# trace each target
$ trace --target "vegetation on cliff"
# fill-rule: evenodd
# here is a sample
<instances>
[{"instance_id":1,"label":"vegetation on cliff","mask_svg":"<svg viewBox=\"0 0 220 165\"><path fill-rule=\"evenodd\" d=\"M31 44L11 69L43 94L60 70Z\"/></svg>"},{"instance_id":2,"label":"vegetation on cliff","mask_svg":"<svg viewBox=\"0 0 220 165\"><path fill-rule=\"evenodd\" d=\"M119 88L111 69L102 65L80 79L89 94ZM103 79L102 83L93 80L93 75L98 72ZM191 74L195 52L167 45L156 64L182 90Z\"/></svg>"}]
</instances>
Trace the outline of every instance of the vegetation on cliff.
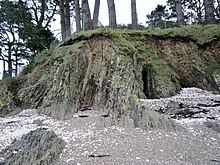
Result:
<instances>
[{"instance_id":1,"label":"vegetation on cliff","mask_svg":"<svg viewBox=\"0 0 220 165\"><path fill-rule=\"evenodd\" d=\"M219 48L220 38L220 30L219 26L190 26L182 28L168 29L164 30L158 29L143 31L114 30L102 29L75 34L63 42L54 50L41 53L36 58L30 66L31 70L23 72L26 80L16 92L15 98L25 107L39 108L39 112L61 119L68 118L74 113L83 108L87 108L91 107L101 111L105 111L117 121L124 123L131 123L128 125L143 126L147 119L144 114L150 114L140 104L138 100L142 98L156 98L167 97L176 94L183 87L191 87L193 86L209 90L218 91L218 88L214 79L210 73L214 63L218 66L220 62ZM134 107L138 107L135 111Z\"/></svg>"}]
</instances>

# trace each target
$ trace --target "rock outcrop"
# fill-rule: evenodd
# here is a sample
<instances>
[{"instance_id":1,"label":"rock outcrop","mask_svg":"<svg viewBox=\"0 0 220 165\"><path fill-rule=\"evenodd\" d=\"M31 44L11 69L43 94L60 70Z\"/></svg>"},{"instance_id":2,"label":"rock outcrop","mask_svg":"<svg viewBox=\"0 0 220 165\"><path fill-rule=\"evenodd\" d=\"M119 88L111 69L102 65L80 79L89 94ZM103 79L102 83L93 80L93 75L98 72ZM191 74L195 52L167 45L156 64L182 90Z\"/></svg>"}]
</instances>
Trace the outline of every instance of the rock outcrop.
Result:
<instances>
[{"instance_id":1,"label":"rock outcrop","mask_svg":"<svg viewBox=\"0 0 220 165\"><path fill-rule=\"evenodd\" d=\"M0 162L0 164L11 164L15 165L26 164L43 164L47 165L56 163L59 157L59 155L62 151L65 145L65 142L61 139L57 137L55 133L51 131L47 131L46 129L37 129L37 130L29 132L28 134L22 136L20 140L16 141L13 143L0 153L0 156L4 158L3 162Z\"/></svg>"},{"instance_id":2,"label":"rock outcrop","mask_svg":"<svg viewBox=\"0 0 220 165\"><path fill-rule=\"evenodd\" d=\"M220 51L220 41L213 42L213 43L201 46L196 44L192 41L186 41L182 39L170 39L164 40L158 39L160 40L153 40L152 42L154 46L158 56L166 62L177 74L177 78L180 83L181 87L196 87L208 90L217 90L218 88L213 76L207 74L207 70L214 64L220 64L219 49Z\"/></svg>"},{"instance_id":3,"label":"rock outcrop","mask_svg":"<svg viewBox=\"0 0 220 165\"><path fill-rule=\"evenodd\" d=\"M36 58L36 66L23 86L17 93L17 97L23 106L35 108L39 108L39 112L61 119L71 118L73 114L82 109L92 108L110 114L116 122L122 123L130 125L147 127L153 124L145 124L151 120L147 116L153 112L143 107L138 99L167 97L175 94L183 87L189 87L193 86L209 90L218 91L218 87L213 77L208 72L211 64L216 63L218 64L220 60L219 51L220 53L219 40L199 45L193 40L186 38L180 38L176 36L165 38L153 35L143 31L113 31L104 29L75 35L65 41L57 48L50 52L43 53ZM153 114L153 119L161 121L165 120L158 120L157 114ZM164 125L163 121L158 123L156 127L160 127Z\"/></svg>"}]
</instances>

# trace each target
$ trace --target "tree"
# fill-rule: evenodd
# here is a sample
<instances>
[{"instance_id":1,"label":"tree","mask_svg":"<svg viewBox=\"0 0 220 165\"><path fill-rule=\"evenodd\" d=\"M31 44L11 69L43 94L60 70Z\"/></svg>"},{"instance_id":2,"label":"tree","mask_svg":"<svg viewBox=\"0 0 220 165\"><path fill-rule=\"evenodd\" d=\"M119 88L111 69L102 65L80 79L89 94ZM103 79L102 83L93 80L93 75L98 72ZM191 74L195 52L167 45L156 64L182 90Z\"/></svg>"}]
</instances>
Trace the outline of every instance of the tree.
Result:
<instances>
[{"instance_id":1,"label":"tree","mask_svg":"<svg viewBox=\"0 0 220 165\"><path fill-rule=\"evenodd\" d=\"M185 21L187 18L187 14L183 12L186 11L187 11L185 7L187 6L185 5L187 1L188 0L167 0L167 5L169 6L169 10L171 11L169 18L170 19L175 18L177 19L176 24L178 27L182 27L180 26L184 25Z\"/></svg>"},{"instance_id":2,"label":"tree","mask_svg":"<svg viewBox=\"0 0 220 165\"><path fill-rule=\"evenodd\" d=\"M137 30L138 28L138 20L137 15L136 4L136 0L131 0L131 13L132 23L133 29Z\"/></svg>"},{"instance_id":3,"label":"tree","mask_svg":"<svg viewBox=\"0 0 220 165\"><path fill-rule=\"evenodd\" d=\"M82 21L83 31L92 30L93 28L93 24L91 18L90 10L88 0L82 0Z\"/></svg>"},{"instance_id":4,"label":"tree","mask_svg":"<svg viewBox=\"0 0 220 165\"><path fill-rule=\"evenodd\" d=\"M181 4L181 0L175 0L175 6L177 18L177 26L180 27L184 25L184 16Z\"/></svg>"},{"instance_id":5,"label":"tree","mask_svg":"<svg viewBox=\"0 0 220 165\"><path fill-rule=\"evenodd\" d=\"M100 0L95 0L94 10L93 15L93 27L94 29L98 27L98 22L99 12L100 4Z\"/></svg>"},{"instance_id":6,"label":"tree","mask_svg":"<svg viewBox=\"0 0 220 165\"><path fill-rule=\"evenodd\" d=\"M59 0L60 16L61 24L61 28L62 40L64 40L69 36L71 35L70 17L70 0Z\"/></svg>"},{"instance_id":7,"label":"tree","mask_svg":"<svg viewBox=\"0 0 220 165\"><path fill-rule=\"evenodd\" d=\"M215 12L216 10L216 16L218 20L219 21L216 23L220 23L220 0L218 0L216 1L217 5Z\"/></svg>"},{"instance_id":8,"label":"tree","mask_svg":"<svg viewBox=\"0 0 220 165\"><path fill-rule=\"evenodd\" d=\"M187 8L188 11L189 9L191 19L190 22L191 23L195 23L202 24L204 22L203 19L204 15L203 12L204 8L202 0L187 0L186 2L189 4L186 4Z\"/></svg>"},{"instance_id":9,"label":"tree","mask_svg":"<svg viewBox=\"0 0 220 165\"><path fill-rule=\"evenodd\" d=\"M214 4L213 0L204 0L205 14L205 23L208 24L214 24L215 22L215 17L214 13L215 11Z\"/></svg>"},{"instance_id":10,"label":"tree","mask_svg":"<svg viewBox=\"0 0 220 165\"><path fill-rule=\"evenodd\" d=\"M64 7L65 11L65 17L66 29L66 33L67 37L71 35L71 28L70 13L70 0L65 0L65 9Z\"/></svg>"},{"instance_id":11,"label":"tree","mask_svg":"<svg viewBox=\"0 0 220 165\"><path fill-rule=\"evenodd\" d=\"M29 31L23 32L23 35L19 36L25 41L25 47L29 49L36 55L40 52L46 49L49 49L50 47L50 43L56 38L52 35L54 34L47 28L48 29L39 29L35 26L37 25L33 25L26 29Z\"/></svg>"},{"instance_id":12,"label":"tree","mask_svg":"<svg viewBox=\"0 0 220 165\"><path fill-rule=\"evenodd\" d=\"M51 22L55 21L55 18L54 18L57 13L58 0L25 0L26 4L29 9L29 11L32 15L32 22L36 25L37 31L35 28L34 32L29 34L32 39L30 40L28 40L28 46L31 47L31 50L34 51L36 50L36 53L38 53L45 49L48 49L50 45L50 43L54 40L53 33L49 30ZM32 31L31 28L30 31Z\"/></svg>"},{"instance_id":13,"label":"tree","mask_svg":"<svg viewBox=\"0 0 220 165\"><path fill-rule=\"evenodd\" d=\"M166 10L166 6L161 5L157 5L157 7L150 13L152 14L148 14L147 17L149 21L145 22L147 23L149 27L158 27L163 28L172 27L171 22L169 21L167 21L169 17L169 14L167 8Z\"/></svg>"},{"instance_id":14,"label":"tree","mask_svg":"<svg viewBox=\"0 0 220 165\"><path fill-rule=\"evenodd\" d=\"M49 28L51 22L55 20L54 17L57 12L58 0L25 0L27 5L30 10L31 14L32 12L32 16L34 23L35 24L36 24L38 29L45 29Z\"/></svg>"},{"instance_id":15,"label":"tree","mask_svg":"<svg viewBox=\"0 0 220 165\"><path fill-rule=\"evenodd\" d=\"M64 4L64 0L59 0L60 14L60 18L61 22L60 20L61 26L61 30L62 40L65 40L67 36L66 33L66 24L65 17Z\"/></svg>"},{"instance_id":16,"label":"tree","mask_svg":"<svg viewBox=\"0 0 220 165\"><path fill-rule=\"evenodd\" d=\"M202 23L210 24L217 23L217 19L219 19L220 18L219 13L219 0L167 0L167 3L171 12L170 18L177 18L177 24L178 26L182 26L184 23L197 24L204 24Z\"/></svg>"},{"instance_id":17,"label":"tree","mask_svg":"<svg viewBox=\"0 0 220 165\"><path fill-rule=\"evenodd\" d=\"M108 8L109 18L109 27L114 29L117 28L116 13L114 0L107 0L108 4Z\"/></svg>"},{"instance_id":18,"label":"tree","mask_svg":"<svg viewBox=\"0 0 220 165\"><path fill-rule=\"evenodd\" d=\"M13 67L14 64L16 69L18 65L18 61L25 57L28 58L29 55L28 50L25 46L25 40L20 36L27 36L23 34L26 33L31 33L30 28L35 29L34 24L33 26L31 15L28 10L26 4L21 1L16 2L12 2L8 0L4 0L0 2L0 46L2 47L0 60L3 60L3 62L8 64L8 72L10 77L12 77ZM14 73L17 74L17 68Z\"/></svg>"},{"instance_id":19,"label":"tree","mask_svg":"<svg viewBox=\"0 0 220 165\"><path fill-rule=\"evenodd\" d=\"M4 0L0 2L0 45L2 48L1 60L8 64L8 72L10 77L12 76L12 72L15 71L15 75L17 75L17 69L21 59L25 59L29 60L38 53L43 50L49 48L50 43L54 38L52 32L45 26L49 26L48 20L43 21L45 17L40 17L43 12L34 14L33 9L30 4L24 1L20 0L16 1ZM42 11L45 7L42 7Z\"/></svg>"},{"instance_id":20,"label":"tree","mask_svg":"<svg viewBox=\"0 0 220 165\"><path fill-rule=\"evenodd\" d=\"M79 32L81 31L81 24L80 11L79 0L75 0L75 12L76 26L76 31Z\"/></svg>"},{"instance_id":21,"label":"tree","mask_svg":"<svg viewBox=\"0 0 220 165\"><path fill-rule=\"evenodd\" d=\"M6 74L6 66L5 65L7 61L3 55L2 53L2 49L0 47L0 61L3 61L3 79L7 77Z\"/></svg>"}]
</instances>

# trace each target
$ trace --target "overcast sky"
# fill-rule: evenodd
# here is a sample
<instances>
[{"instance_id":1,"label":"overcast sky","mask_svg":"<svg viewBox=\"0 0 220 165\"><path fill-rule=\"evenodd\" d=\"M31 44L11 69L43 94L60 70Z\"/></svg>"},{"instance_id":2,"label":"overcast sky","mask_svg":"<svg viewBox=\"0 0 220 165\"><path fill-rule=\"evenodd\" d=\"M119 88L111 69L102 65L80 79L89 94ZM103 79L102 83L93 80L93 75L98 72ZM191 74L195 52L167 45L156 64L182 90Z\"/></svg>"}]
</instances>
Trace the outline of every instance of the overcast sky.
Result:
<instances>
[{"instance_id":1,"label":"overcast sky","mask_svg":"<svg viewBox=\"0 0 220 165\"><path fill-rule=\"evenodd\" d=\"M138 23L143 25L146 26L146 22L147 20L146 15L150 13L153 9L154 10L157 5L158 4L162 5L166 5L166 0L136 0L137 6L138 19ZM116 11L117 19L117 23L120 24L127 24L131 23L131 4L130 0L115 0ZM104 25L108 25L108 15L107 0L100 0L100 11L99 18L100 22ZM56 20L58 21L52 24L52 28L53 30L60 29L59 20ZM93 12L94 4L95 0L89 0L90 9L91 11L91 16ZM2 78L2 74L3 66L2 61L0 61L0 79Z\"/></svg>"},{"instance_id":2,"label":"overcast sky","mask_svg":"<svg viewBox=\"0 0 220 165\"><path fill-rule=\"evenodd\" d=\"M154 10L157 5L158 4L162 5L166 5L166 0L136 0L137 5L138 21L138 22L144 24L142 25L146 25L146 15L150 13L153 9ZM117 19L117 23L120 24L126 24L131 23L131 1L129 0L115 0L116 11ZM99 0L101 1L100 6L100 12L99 19L103 25L108 25L108 15L107 0ZM91 13L93 13L94 4L95 0L89 0Z\"/></svg>"}]
</instances>

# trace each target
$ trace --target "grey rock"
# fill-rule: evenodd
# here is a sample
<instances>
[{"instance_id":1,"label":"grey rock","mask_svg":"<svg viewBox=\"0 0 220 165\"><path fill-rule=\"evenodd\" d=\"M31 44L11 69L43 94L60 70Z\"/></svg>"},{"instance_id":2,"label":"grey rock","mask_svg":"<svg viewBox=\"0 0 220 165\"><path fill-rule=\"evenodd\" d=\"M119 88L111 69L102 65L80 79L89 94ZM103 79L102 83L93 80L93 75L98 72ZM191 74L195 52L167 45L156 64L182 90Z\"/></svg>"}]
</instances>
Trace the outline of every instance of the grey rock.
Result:
<instances>
[{"instance_id":1,"label":"grey rock","mask_svg":"<svg viewBox=\"0 0 220 165\"><path fill-rule=\"evenodd\" d=\"M63 149L65 145L65 143L62 139L58 138L54 132L52 131L47 131L47 130L43 128L39 128L34 131L32 131L27 134L22 136L20 140L14 142L8 147L0 153L0 157L3 157L4 159L0 164L5 165L30 165L30 164L34 165L38 164L47 165L54 164L54 163L59 157L59 155Z\"/></svg>"},{"instance_id":2,"label":"grey rock","mask_svg":"<svg viewBox=\"0 0 220 165\"><path fill-rule=\"evenodd\" d=\"M209 128L210 128L215 131L219 133L220 133L220 127L218 123L214 122L206 121L208 122L203 123Z\"/></svg>"}]
</instances>

